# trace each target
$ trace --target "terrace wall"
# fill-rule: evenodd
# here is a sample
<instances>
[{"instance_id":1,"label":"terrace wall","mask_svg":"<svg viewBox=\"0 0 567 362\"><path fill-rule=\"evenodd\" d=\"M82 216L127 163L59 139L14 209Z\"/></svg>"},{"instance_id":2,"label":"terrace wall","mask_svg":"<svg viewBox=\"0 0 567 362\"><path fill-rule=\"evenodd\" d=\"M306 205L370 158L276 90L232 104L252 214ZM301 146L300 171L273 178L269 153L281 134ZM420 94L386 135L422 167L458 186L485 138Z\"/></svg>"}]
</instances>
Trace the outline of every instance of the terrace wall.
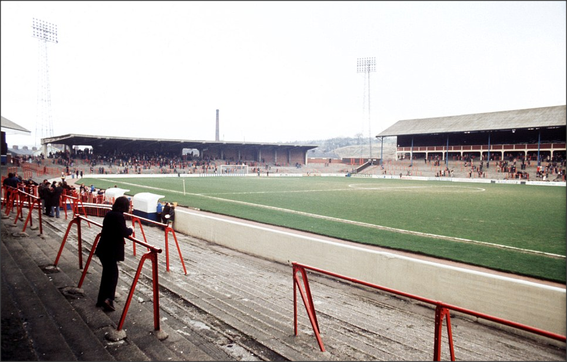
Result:
<instances>
[{"instance_id":1,"label":"terrace wall","mask_svg":"<svg viewBox=\"0 0 567 362\"><path fill-rule=\"evenodd\" d=\"M202 212L178 208L176 212L175 230L202 239L253 255L287 264L294 261L405 292L440 301L506 319L563 335L566 335L566 293L565 289L431 262L331 241L321 238L266 227L262 225L214 215ZM292 271L290 266L290 294L292 290L291 276Z\"/></svg>"}]
</instances>

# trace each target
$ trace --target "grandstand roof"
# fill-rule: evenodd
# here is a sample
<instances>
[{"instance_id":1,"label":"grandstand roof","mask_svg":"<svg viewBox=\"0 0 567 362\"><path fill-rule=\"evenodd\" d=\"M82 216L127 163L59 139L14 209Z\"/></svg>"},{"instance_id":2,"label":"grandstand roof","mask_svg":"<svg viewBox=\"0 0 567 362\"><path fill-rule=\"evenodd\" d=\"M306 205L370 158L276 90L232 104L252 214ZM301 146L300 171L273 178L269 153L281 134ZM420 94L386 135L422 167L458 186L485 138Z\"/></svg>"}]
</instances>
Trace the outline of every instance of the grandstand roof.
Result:
<instances>
[{"instance_id":1,"label":"grandstand roof","mask_svg":"<svg viewBox=\"0 0 567 362\"><path fill-rule=\"evenodd\" d=\"M275 147L284 149L295 148L306 150L316 148L316 145L281 144L261 143L239 142L214 141L196 140L170 139L141 138L131 137L118 137L90 135L70 134L41 139L41 144L63 144L69 146L91 146L94 148L100 148L102 147L110 149L131 150L143 151L148 150L171 151L177 151L185 148L190 149L205 149L211 147L263 147Z\"/></svg>"},{"instance_id":2,"label":"grandstand roof","mask_svg":"<svg viewBox=\"0 0 567 362\"><path fill-rule=\"evenodd\" d=\"M419 119L401 120L380 133L375 137L384 137L404 135L431 134L462 132L474 132L519 129L539 128L566 127L566 105L558 106L536 108L506 111L493 112L441 117Z\"/></svg>"},{"instance_id":3,"label":"grandstand roof","mask_svg":"<svg viewBox=\"0 0 567 362\"><path fill-rule=\"evenodd\" d=\"M5 132L14 133L30 133L32 132L23 127L17 124L2 116L1 117L1 131Z\"/></svg>"}]
</instances>

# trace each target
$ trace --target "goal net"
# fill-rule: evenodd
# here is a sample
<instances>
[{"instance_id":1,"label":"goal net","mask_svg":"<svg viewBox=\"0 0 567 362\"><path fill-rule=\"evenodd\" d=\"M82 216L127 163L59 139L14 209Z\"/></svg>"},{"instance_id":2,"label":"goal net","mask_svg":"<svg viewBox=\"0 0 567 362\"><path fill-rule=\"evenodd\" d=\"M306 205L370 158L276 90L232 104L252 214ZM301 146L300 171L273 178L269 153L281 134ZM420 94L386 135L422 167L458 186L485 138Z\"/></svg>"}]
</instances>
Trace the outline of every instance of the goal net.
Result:
<instances>
[{"instance_id":1,"label":"goal net","mask_svg":"<svg viewBox=\"0 0 567 362\"><path fill-rule=\"evenodd\" d=\"M220 165L220 170L221 174L247 174L248 172L248 166L246 165Z\"/></svg>"}]
</instances>

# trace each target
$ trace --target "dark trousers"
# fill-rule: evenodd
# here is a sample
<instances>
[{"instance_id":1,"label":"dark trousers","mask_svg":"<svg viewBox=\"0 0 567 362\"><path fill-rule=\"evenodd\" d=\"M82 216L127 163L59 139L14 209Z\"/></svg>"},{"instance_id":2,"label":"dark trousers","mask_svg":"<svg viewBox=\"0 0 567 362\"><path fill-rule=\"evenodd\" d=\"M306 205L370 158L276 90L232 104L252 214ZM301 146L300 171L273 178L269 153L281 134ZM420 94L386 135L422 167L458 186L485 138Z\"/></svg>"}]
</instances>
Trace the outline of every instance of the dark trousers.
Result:
<instances>
[{"instance_id":1,"label":"dark trousers","mask_svg":"<svg viewBox=\"0 0 567 362\"><path fill-rule=\"evenodd\" d=\"M100 286L97 300L97 304L102 304L107 299L114 301L116 288L118 280L119 275L119 271L117 261L111 258L103 257L99 257L102 264L103 269L102 273Z\"/></svg>"}]
</instances>

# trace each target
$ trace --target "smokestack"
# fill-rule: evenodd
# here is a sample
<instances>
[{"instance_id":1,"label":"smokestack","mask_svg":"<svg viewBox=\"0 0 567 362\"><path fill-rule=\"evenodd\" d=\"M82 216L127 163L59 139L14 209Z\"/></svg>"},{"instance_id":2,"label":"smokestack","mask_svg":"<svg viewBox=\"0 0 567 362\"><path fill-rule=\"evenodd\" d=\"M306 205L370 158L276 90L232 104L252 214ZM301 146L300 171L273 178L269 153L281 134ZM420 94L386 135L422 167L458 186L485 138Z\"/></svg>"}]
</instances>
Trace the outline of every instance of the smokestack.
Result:
<instances>
[{"instance_id":1,"label":"smokestack","mask_svg":"<svg viewBox=\"0 0 567 362\"><path fill-rule=\"evenodd\" d=\"M219 141L219 111L217 108L216 113L216 128L215 141Z\"/></svg>"}]
</instances>

